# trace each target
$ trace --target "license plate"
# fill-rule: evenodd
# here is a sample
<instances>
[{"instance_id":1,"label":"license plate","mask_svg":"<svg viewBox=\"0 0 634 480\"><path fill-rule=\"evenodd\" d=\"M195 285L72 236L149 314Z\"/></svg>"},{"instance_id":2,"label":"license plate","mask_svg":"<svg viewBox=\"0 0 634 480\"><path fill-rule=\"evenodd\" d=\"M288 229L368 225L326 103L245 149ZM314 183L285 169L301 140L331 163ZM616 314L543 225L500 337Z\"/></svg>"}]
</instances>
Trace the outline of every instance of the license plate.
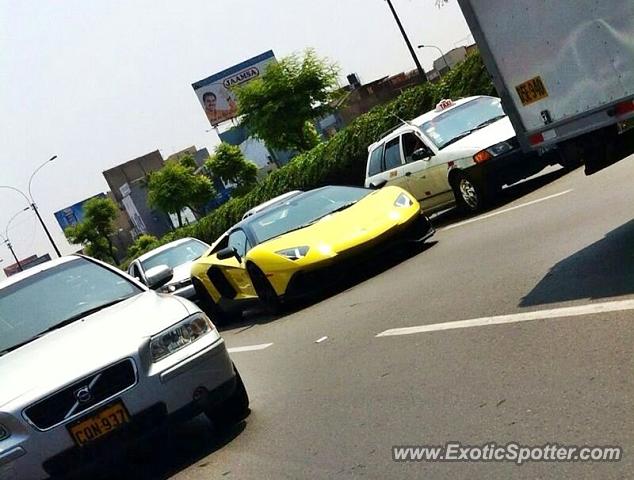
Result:
<instances>
[{"instance_id":1,"label":"license plate","mask_svg":"<svg viewBox=\"0 0 634 480\"><path fill-rule=\"evenodd\" d=\"M537 76L515 87L517 93L521 101L523 106L526 106L549 96L541 77Z\"/></svg>"},{"instance_id":2,"label":"license plate","mask_svg":"<svg viewBox=\"0 0 634 480\"><path fill-rule=\"evenodd\" d=\"M68 427L71 435L76 444L81 447L102 437L121 427L130 421L129 415L121 400L109 405L90 416L76 422Z\"/></svg>"}]
</instances>

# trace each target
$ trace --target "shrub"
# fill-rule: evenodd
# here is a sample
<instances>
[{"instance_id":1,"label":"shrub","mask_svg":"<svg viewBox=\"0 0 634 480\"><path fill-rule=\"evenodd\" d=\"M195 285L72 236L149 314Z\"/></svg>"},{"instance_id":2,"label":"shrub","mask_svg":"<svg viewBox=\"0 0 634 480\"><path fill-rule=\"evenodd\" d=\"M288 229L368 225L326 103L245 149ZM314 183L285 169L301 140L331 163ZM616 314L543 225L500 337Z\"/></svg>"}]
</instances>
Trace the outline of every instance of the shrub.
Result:
<instances>
[{"instance_id":1,"label":"shrub","mask_svg":"<svg viewBox=\"0 0 634 480\"><path fill-rule=\"evenodd\" d=\"M364 180L368 146L381 138L382 134L400 123L398 119L410 119L432 109L443 98L458 98L473 95L495 95L495 89L478 53L469 56L465 61L443 76L441 81L434 84L428 83L408 89L393 101L376 107L369 112L360 116L326 142L296 157L288 164L273 172L245 196L231 200L197 222L169 233L161 239L161 243L188 236L196 237L211 243L238 221L247 210L273 197L291 190L307 190L330 184L362 185Z\"/></svg>"}]
</instances>

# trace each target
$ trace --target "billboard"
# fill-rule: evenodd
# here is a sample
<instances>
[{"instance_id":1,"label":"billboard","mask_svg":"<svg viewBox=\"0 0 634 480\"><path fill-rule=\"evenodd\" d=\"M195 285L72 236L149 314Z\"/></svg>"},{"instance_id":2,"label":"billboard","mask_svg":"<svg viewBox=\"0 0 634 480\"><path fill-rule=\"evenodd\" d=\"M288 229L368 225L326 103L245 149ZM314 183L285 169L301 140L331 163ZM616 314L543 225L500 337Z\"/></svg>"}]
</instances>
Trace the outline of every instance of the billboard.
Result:
<instances>
[{"instance_id":1,"label":"billboard","mask_svg":"<svg viewBox=\"0 0 634 480\"><path fill-rule=\"evenodd\" d=\"M245 83L261 76L269 65L275 61L274 52L271 50L192 84L194 90L204 110L211 125L215 126L222 122L235 118L237 114L237 105L235 94L230 90L234 87Z\"/></svg>"},{"instance_id":2,"label":"billboard","mask_svg":"<svg viewBox=\"0 0 634 480\"><path fill-rule=\"evenodd\" d=\"M68 227L76 224L82 221L84 217L84 206L87 201L93 198L105 198L106 194L102 193L84 200L54 213L56 219L63 231Z\"/></svg>"}]
</instances>

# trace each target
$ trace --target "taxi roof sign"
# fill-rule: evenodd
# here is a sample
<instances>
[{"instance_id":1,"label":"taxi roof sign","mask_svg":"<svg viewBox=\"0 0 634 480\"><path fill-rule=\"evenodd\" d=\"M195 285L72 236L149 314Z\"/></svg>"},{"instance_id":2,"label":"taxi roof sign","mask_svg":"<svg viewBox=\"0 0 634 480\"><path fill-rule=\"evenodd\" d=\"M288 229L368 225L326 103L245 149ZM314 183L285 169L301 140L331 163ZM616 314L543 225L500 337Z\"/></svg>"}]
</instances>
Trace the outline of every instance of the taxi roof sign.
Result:
<instances>
[{"instance_id":1,"label":"taxi roof sign","mask_svg":"<svg viewBox=\"0 0 634 480\"><path fill-rule=\"evenodd\" d=\"M436 112L440 112L444 110L453 106L454 106L454 104L453 100L449 99L442 99L436 106L435 110Z\"/></svg>"}]
</instances>

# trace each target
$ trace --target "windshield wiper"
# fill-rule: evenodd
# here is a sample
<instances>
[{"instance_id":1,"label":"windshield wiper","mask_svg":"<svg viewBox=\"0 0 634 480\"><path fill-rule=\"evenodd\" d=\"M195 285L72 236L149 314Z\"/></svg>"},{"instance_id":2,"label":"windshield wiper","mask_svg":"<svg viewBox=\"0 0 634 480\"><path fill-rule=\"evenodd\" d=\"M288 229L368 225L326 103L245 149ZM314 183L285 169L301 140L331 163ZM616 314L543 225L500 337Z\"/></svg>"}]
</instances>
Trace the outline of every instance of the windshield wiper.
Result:
<instances>
[{"instance_id":1,"label":"windshield wiper","mask_svg":"<svg viewBox=\"0 0 634 480\"><path fill-rule=\"evenodd\" d=\"M59 329L76 321L129 298L131 296L125 296L98 306L94 307L70 317L48 328L27 340L23 341L4 350L0 351L0 356L1 356L29 343L55 330Z\"/></svg>"},{"instance_id":2,"label":"windshield wiper","mask_svg":"<svg viewBox=\"0 0 634 480\"><path fill-rule=\"evenodd\" d=\"M474 130L476 130L487 126L507 116L504 114L500 115L496 116L489 119L477 125Z\"/></svg>"},{"instance_id":3,"label":"windshield wiper","mask_svg":"<svg viewBox=\"0 0 634 480\"><path fill-rule=\"evenodd\" d=\"M125 296L114 300L91 308L74 315L55 325L42 332L44 334L57 329L74 322L82 318L90 315L108 307L121 302L131 297L132 296Z\"/></svg>"},{"instance_id":4,"label":"windshield wiper","mask_svg":"<svg viewBox=\"0 0 634 480\"><path fill-rule=\"evenodd\" d=\"M441 149L456 142L461 139L480 129L481 129L507 116L503 114L491 118L479 124L475 127L466 131L462 132L444 144L439 148Z\"/></svg>"},{"instance_id":5,"label":"windshield wiper","mask_svg":"<svg viewBox=\"0 0 634 480\"><path fill-rule=\"evenodd\" d=\"M442 149L446 147L469 135L478 129L477 127L472 129L462 132L444 144L439 148Z\"/></svg>"}]
</instances>

